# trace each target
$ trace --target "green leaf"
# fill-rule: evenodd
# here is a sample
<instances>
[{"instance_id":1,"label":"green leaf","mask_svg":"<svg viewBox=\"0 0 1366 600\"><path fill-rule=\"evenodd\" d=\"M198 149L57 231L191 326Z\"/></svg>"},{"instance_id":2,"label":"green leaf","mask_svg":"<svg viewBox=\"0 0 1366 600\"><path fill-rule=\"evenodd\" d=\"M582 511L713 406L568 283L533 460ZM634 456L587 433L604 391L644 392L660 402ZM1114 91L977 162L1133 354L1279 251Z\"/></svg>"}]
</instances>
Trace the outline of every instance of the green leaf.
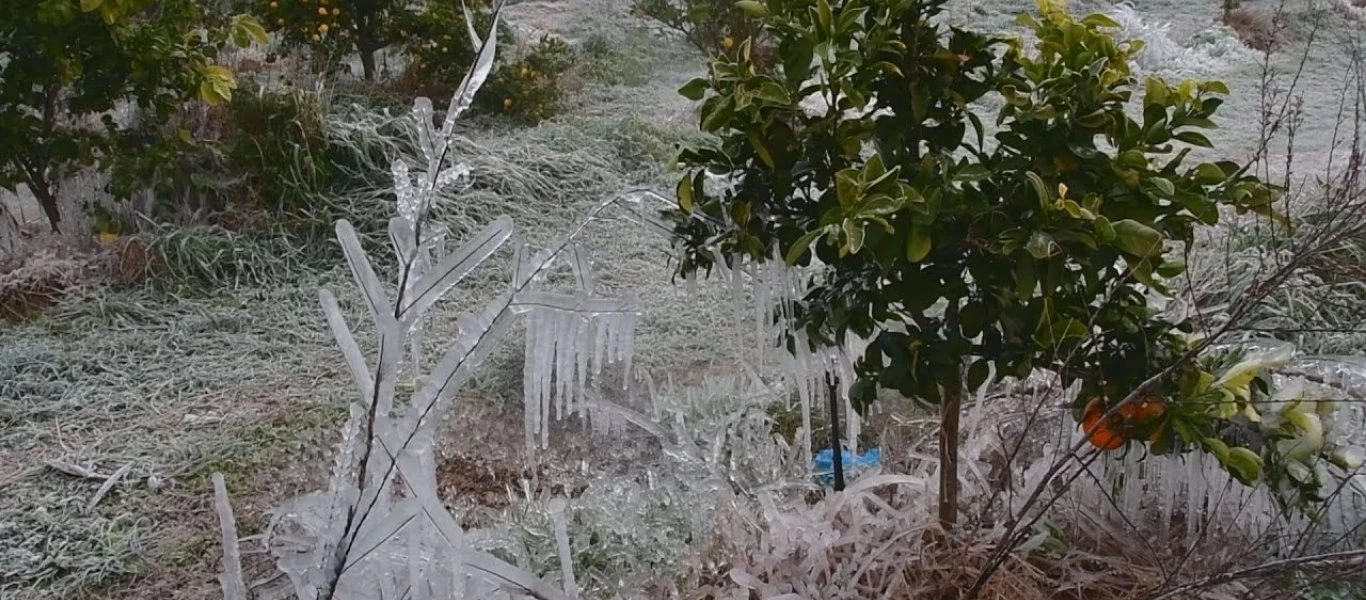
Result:
<instances>
[{"instance_id":1,"label":"green leaf","mask_svg":"<svg viewBox=\"0 0 1366 600\"><path fill-rule=\"evenodd\" d=\"M1031 171L1025 174L1029 184L1033 189L1035 194L1039 201L1040 205L1044 210L1048 210L1051 204L1051 197L1044 182L1040 176Z\"/></svg>"},{"instance_id":2,"label":"green leaf","mask_svg":"<svg viewBox=\"0 0 1366 600\"><path fill-rule=\"evenodd\" d=\"M1055 348L1072 339L1084 339L1089 336L1090 331L1086 324L1074 317L1051 323L1051 326L1043 327L1034 337L1035 342L1046 348Z\"/></svg>"},{"instance_id":3,"label":"green leaf","mask_svg":"<svg viewBox=\"0 0 1366 600\"><path fill-rule=\"evenodd\" d=\"M979 389L986 383L990 373L989 362L985 359L977 359L969 368L967 374L967 388L974 391Z\"/></svg>"},{"instance_id":4,"label":"green leaf","mask_svg":"<svg viewBox=\"0 0 1366 600\"><path fill-rule=\"evenodd\" d=\"M849 208L858 200L859 182L855 171L851 169L847 169L836 173L836 198L840 206L844 208Z\"/></svg>"},{"instance_id":5,"label":"green leaf","mask_svg":"<svg viewBox=\"0 0 1366 600\"><path fill-rule=\"evenodd\" d=\"M762 83L754 93L754 97L765 101L772 105L782 107L786 107L792 105L792 100L786 89L775 81L769 80Z\"/></svg>"},{"instance_id":6,"label":"green leaf","mask_svg":"<svg viewBox=\"0 0 1366 600\"><path fill-rule=\"evenodd\" d=\"M884 194L877 194L866 199L859 210L860 216L876 216L880 217L894 213L901 209L904 205L904 200Z\"/></svg>"},{"instance_id":7,"label":"green leaf","mask_svg":"<svg viewBox=\"0 0 1366 600\"><path fill-rule=\"evenodd\" d=\"M1043 259L1048 257L1052 252L1053 239L1046 233L1039 231L1035 231L1031 236L1025 247L1027 251L1037 259Z\"/></svg>"},{"instance_id":8,"label":"green leaf","mask_svg":"<svg viewBox=\"0 0 1366 600\"><path fill-rule=\"evenodd\" d=\"M692 214L694 203L694 195L693 182L691 177L683 177L677 187L677 199L681 210L686 214Z\"/></svg>"},{"instance_id":9,"label":"green leaf","mask_svg":"<svg viewBox=\"0 0 1366 600\"><path fill-rule=\"evenodd\" d=\"M1139 150L1126 150L1117 157L1116 162L1122 166L1139 169L1145 168L1149 166L1148 158Z\"/></svg>"},{"instance_id":10,"label":"green leaf","mask_svg":"<svg viewBox=\"0 0 1366 600\"><path fill-rule=\"evenodd\" d=\"M688 99L694 101L698 101L702 99L710 86L710 82L706 78L698 77L691 80L679 89L679 94Z\"/></svg>"},{"instance_id":11,"label":"green leaf","mask_svg":"<svg viewBox=\"0 0 1366 600\"><path fill-rule=\"evenodd\" d=\"M1155 256L1163 250L1163 239L1160 232L1140 222L1130 219L1123 219L1112 224L1115 234L1114 244L1124 253L1138 257L1147 258Z\"/></svg>"},{"instance_id":12,"label":"green leaf","mask_svg":"<svg viewBox=\"0 0 1366 600\"><path fill-rule=\"evenodd\" d=\"M959 325L963 335L969 339L974 338L981 333L985 325L986 317L985 307L981 302L975 301L970 301L965 304L960 311L959 316Z\"/></svg>"},{"instance_id":13,"label":"green leaf","mask_svg":"<svg viewBox=\"0 0 1366 600\"><path fill-rule=\"evenodd\" d=\"M1201 439L1201 444L1212 454L1218 459L1221 464L1227 464L1230 451L1227 445L1222 441L1216 438L1208 437Z\"/></svg>"},{"instance_id":14,"label":"green leaf","mask_svg":"<svg viewBox=\"0 0 1366 600\"><path fill-rule=\"evenodd\" d=\"M785 257L785 261L788 266L795 265L800 258L804 255L814 241L821 236L829 232L829 228L823 227L808 232L799 238L788 251Z\"/></svg>"},{"instance_id":15,"label":"green leaf","mask_svg":"<svg viewBox=\"0 0 1366 600\"><path fill-rule=\"evenodd\" d=\"M233 17L231 25L231 35L235 44L242 49L248 47L253 43L265 44L268 40L268 35L265 29L252 15L240 14Z\"/></svg>"},{"instance_id":16,"label":"green leaf","mask_svg":"<svg viewBox=\"0 0 1366 600\"><path fill-rule=\"evenodd\" d=\"M932 248L932 237L925 226L913 223L910 229L907 246L907 259L914 264L924 260Z\"/></svg>"},{"instance_id":17,"label":"green leaf","mask_svg":"<svg viewBox=\"0 0 1366 600\"><path fill-rule=\"evenodd\" d=\"M1260 479L1263 466L1263 461L1260 456L1248 448L1240 447L1235 447L1227 450L1223 463L1232 475L1245 485L1251 485Z\"/></svg>"},{"instance_id":18,"label":"green leaf","mask_svg":"<svg viewBox=\"0 0 1366 600\"><path fill-rule=\"evenodd\" d=\"M770 169L775 168L776 164L773 156L769 150L765 145L762 137L758 131L750 130L748 133L748 138L762 162Z\"/></svg>"},{"instance_id":19,"label":"green leaf","mask_svg":"<svg viewBox=\"0 0 1366 600\"><path fill-rule=\"evenodd\" d=\"M1176 139L1198 147L1209 148L1213 148L1213 143L1204 135L1200 133L1192 131L1184 131L1174 135Z\"/></svg>"},{"instance_id":20,"label":"green leaf","mask_svg":"<svg viewBox=\"0 0 1366 600\"><path fill-rule=\"evenodd\" d=\"M1209 163L1203 163L1194 168L1194 174L1196 182L1202 185L1212 185L1224 181L1226 177L1222 170L1216 165Z\"/></svg>"},{"instance_id":21,"label":"green leaf","mask_svg":"<svg viewBox=\"0 0 1366 600\"><path fill-rule=\"evenodd\" d=\"M1111 222L1105 216L1097 216L1094 222L1097 232L1100 236L1101 241L1108 243L1113 242L1117 236L1117 234Z\"/></svg>"},{"instance_id":22,"label":"green leaf","mask_svg":"<svg viewBox=\"0 0 1366 600\"><path fill-rule=\"evenodd\" d=\"M82 12L88 13L99 9L105 0L80 0L80 8Z\"/></svg>"},{"instance_id":23,"label":"green leaf","mask_svg":"<svg viewBox=\"0 0 1366 600\"><path fill-rule=\"evenodd\" d=\"M1144 107L1155 105L1164 106L1168 103L1169 93L1166 83L1159 78L1155 77L1149 77L1145 83Z\"/></svg>"},{"instance_id":24,"label":"green leaf","mask_svg":"<svg viewBox=\"0 0 1366 600\"><path fill-rule=\"evenodd\" d=\"M1037 282L1037 278L1035 262L1032 258L1025 258L1016 261L1015 273L1016 293L1017 298L1022 301L1026 301L1033 297Z\"/></svg>"},{"instance_id":25,"label":"green leaf","mask_svg":"<svg viewBox=\"0 0 1366 600\"><path fill-rule=\"evenodd\" d=\"M844 221L842 228L846 237L846 244L845 248L849 254L856 254L862 249L865 238L865 231L862 223L851 219Z\"/></svg>"},{"instance_id":26,"label":"green leaf","mask_svg":"<svg viewBox=\"0 0 1366 600\"><path fill-rule=\"evenodd\" d=\"M979 163L968 164L957 170L954 174L954 179L963 182L974 182L983 180L989 177L990 173L986 166Z\"/></svg>"},{"instance_id":27,"label":"green leaf","mask_svg":"<svg viewBox=\"0 0 1366 600\"><path fill-rule=\"evenodd\" d=\"M1150 177L1147 181L1155 187L1159 189L1164 195L1169 197L1175 194L1175 188L1173 183L1168 179L1160 177Z\"/></svg>"},{"instance_id":28,"label":"green leaf","mask_svg":"<svg viewBox=\"0 0 1366 600\"><path fill-rule=\"evenodd\" d=\"M1202 83L1200 87L1205 91L1212 93L1224 95L1229 95L1230 91L1229 87L1224 82L1216 80L1210 80Z\"/></svg>"},{"instance_id":29,"label":"green leaf","mask_svg":"<svg viewBox=\"0 0 1366 600\"><path fill-rule=\"evenodd\" d=\"M1100 28L1121 28L1120 24L1108 16L1100 13L1094 13L1082 18L1081 23L1088 26Z\"/></svg>"},{"instance_id":30,"label":"green leaf","mask_svg":"<svg viewBox=\"0 0 1366 600\"><path fill-rule=\"evenodd\" d=\"M828 0L818 0L815 9L818 23L827 36L833 32L833 15L831 6Z\"/></svg>"},{"instance_id":31,"label":"green leaf","mask_svg":"<svg viewBox=\"0 0 1366 600\"><path fill-rule=\"evenodd\" d=\"M1173 278L1178 276L1184 272L1186 267L1184 263L1177 261L1168 261L1159 266L1156 270L1157 274L1165 278Z\"/></svg>"},{"instance_id":32,"label":"green leaf","mask_svg":"<svg viewBox=\"0 0 1366 600\"><path fill-rule=\"evenodd\" d=\"M737 7L751 17L760 18L767 16L769 12L767 8L763 3L753 0L741 0L735 3Z\"/></svg>"}]
</instances>

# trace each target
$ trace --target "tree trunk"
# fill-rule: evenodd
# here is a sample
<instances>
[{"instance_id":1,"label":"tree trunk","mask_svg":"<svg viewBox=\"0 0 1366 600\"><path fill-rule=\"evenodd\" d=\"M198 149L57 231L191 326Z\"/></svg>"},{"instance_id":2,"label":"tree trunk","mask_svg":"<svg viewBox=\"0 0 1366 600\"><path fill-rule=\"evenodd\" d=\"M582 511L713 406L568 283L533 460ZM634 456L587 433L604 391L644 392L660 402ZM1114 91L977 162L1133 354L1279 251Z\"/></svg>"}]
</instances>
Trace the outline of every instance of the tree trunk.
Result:
<instances>
[{"instance_id":1,"label":"tree trunk","mask_svg":"<svg viewBox=\"0 0 1366 600\"><path fill-rule=\"evenodd\" d=\"M831 436L831 444L834 490L838 492L845 490L845 481L843 468L842 445L840 437L839 402L839 394L837 380L827 372L826 379L829 402Z\"/></svg>"},{"instance_id":2,"label":"tree trunk","mask_svg":"<svg viewBox=\"0 0 1366 600\"><path fill-rule=\"evenodd\" d=\"M377 76L375 58L375 50L362 46L359 50L360 57L363 69L363 73L364 79L368 82L374 82Z\"/></svg>"},{"instance_id":3,"label":"tree trunk","mask_svg":"<svg viewBox=\"0 0 1366 600\"><path fill-rule=\"evenodd\" d=\"M953 377L953 381L944 387L941 408L941 423L939 435L939 484L940 488L938 510L940 522L946 531L957 525L959 485L958 470L959 424L963 390L961 370L957 370Z\"/></svg>"},{"instance_id":4,"label":"tree trunk","mask_svg":"<svg viewBox=\"0 0 1366 600\"><path fill-rule=\"evenodd\" d=\"M61 233L59 224L61 220L57 199L54 192L53 187L44 174L40 169L24 161L16 160L17 165L24 174L27 186L48 218L52 233Z\"/></svg>"},{"instance_id":5,"label":"tree trunk","mask_svg":"<svg viewBox=\"0 0 1366 600\"><path fill-rule=\"evenodd\" d=\"M949 377L943 384L941 399L941 423L939 436L940 492L938 511L941 525L946 532L952 529L957 525L958 513L959 479L958 475L959 423L964 387L964 372L960 361L955 361ZM951 339L959 335L959 299L951 297L944 313L945 330Z\"/></svg>"}]
</instances>

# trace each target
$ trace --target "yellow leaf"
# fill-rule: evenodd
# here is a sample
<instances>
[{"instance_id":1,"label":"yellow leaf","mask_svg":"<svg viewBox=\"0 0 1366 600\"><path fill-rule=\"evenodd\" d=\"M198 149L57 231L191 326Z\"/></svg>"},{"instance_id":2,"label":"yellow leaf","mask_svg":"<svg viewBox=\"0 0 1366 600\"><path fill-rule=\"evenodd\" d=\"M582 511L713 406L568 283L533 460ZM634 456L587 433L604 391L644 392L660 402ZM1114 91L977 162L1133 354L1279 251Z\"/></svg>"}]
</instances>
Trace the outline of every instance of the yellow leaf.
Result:
<instances>
[{"instance_id":1,"label":"yellow leaf","mask_svg":"<svg viewBox=\"0 0 1366 600\"><path fill-rule=\"evenodd\" d=\"M691 177L684 177L680 182L677 189L677 197L680 208L685 214L691 214L693 209L694 199L693 181Z\"/></svg>"}]
</instances>

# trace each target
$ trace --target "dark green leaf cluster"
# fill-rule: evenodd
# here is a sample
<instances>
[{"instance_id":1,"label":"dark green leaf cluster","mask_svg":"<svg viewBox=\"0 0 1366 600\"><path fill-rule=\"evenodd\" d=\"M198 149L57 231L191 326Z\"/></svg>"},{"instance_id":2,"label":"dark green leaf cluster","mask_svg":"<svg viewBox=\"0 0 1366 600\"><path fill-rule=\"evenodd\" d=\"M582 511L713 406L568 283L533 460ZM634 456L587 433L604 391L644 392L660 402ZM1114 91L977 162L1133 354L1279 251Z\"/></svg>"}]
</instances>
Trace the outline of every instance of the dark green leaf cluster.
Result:
<instances>
[{"instance_id":1,"label":"dark green leaf cluster","mask_svg":"<svg viewBox=\"0 0 1366 600\"><path fill-rule=\"evenodd\" d=\"M212 24L217 15L207 15L196 1L186 0L41 0L0 0L0 48L0 187L13 190L20 184L28 185L44 207L54 228L60 220L54 198L56 182L74 168L108 163L119 126L110 113L123 102L132 103L156 121L164 121L188 99L228 100L236 83L230 72L213 64L218 48L229 40L250 42L263 31L251 19L234 19L231 24Z\"/></svg>"}]
</instances>

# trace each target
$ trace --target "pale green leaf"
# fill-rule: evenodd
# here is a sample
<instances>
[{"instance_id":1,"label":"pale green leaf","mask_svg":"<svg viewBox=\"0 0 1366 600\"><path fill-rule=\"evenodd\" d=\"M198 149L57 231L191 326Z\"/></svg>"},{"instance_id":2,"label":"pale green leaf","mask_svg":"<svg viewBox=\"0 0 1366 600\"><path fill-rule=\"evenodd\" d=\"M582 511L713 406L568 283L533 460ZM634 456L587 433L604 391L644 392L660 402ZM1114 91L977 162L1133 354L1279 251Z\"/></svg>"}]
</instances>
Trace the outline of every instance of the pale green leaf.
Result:
<instances>
[{"instance_id":1,"label":"pale green leaf","mask_svg":"<svg viewBox=\"0 0 1366 600\"><path fill-rule=\"evenodd\" d=\"M1140 222L1130 219L1125 219L1113 223L1113 229L1115 234L1114 243L1123 252L1130 255L1145 258L1151 257L1160 253L1163 248L1163 240L1160 232Z\"/></svg>"},{"instance_id":2,"label":"pale green leaf","mask_svg":"<svg viewBox=\"0 0 1366 600\"><path fill-rule=\"evenodd\" d=\"M926 227L922 225L913 224L910 229L908 238L907 251L907 259L913 263L917 263L921 261L928 255L932 248L932 237Z\"/></svg>"}]
</instances>

